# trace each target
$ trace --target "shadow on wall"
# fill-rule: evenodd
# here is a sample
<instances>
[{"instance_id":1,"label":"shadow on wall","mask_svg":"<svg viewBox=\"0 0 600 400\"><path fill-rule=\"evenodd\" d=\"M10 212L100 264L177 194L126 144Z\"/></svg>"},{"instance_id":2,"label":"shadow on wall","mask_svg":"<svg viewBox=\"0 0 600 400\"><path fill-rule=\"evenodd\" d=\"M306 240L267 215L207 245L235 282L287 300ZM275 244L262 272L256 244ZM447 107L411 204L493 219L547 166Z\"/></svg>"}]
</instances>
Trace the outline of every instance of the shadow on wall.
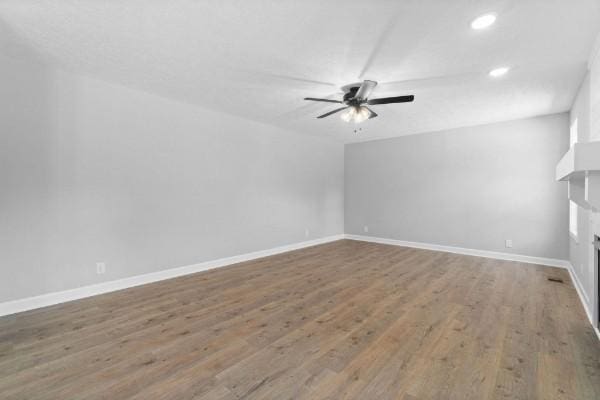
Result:
<instances>
[{"instance_id":1,"label":"shadow on wall","mask_svg":"<svg viewBox=\"0 0 600 400\"><path fill-rule=\"evenodd\" d=\"M46 271L44 267L52 257L53 241L57 221L51 217L57 201L52 187L58 178L53 160L57 157L56 146L58 133L51 110L59 105L53 103L51 93L54 89L54 73L44 66L43 57L25 44L0 20L0 126L0 183L2 190L0 197L0 252L2 258L0 275L5 284L1 285L2 293L0 300L16 297L15 288L26 286L28 280L34 276L38 279L45 280ZM24 264L31 267L26 275L14 270ZM31 60L26 62L17 60Z\"/></svg>"}]
</instances>

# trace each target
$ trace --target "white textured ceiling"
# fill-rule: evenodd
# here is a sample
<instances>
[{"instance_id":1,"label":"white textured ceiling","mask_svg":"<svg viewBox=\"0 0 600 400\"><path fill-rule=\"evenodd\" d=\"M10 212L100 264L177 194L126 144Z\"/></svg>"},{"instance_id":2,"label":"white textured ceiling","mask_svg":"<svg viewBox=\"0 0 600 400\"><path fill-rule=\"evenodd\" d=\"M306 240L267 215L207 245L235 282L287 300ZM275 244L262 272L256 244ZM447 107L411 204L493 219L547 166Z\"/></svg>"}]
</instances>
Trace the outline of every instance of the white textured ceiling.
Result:
<instances>
[{"instance_id":1,"label":"white textured ceiling","mask_svg":"<svg viewBox=\"0 0 600 400\"><path fill-rule=\"evenodd\" d=\"M5 0L0 2L1 50L18 57L32 57L81 73L157 94L287 128L305 134L330 135L346 142L396 136L559 112L568 110L585 72L586 62L600 27L600 1L596 0L388 0L326 0L214 0ZM415 103L376 106L379 117L361 124L361 134L353 134L355 125L343 122L337 115L318 121L315 116L335 108L335 104L306 103L304 96L339 98L341 85L369 78L381 82L371 97L415 94ZM497 24L485 31L471 31L469 24L473 18L490 10L498 14ZM486 74L492 67L510 65L513 70L502 79L491 79Z\"/></svg>"}]
</instances>

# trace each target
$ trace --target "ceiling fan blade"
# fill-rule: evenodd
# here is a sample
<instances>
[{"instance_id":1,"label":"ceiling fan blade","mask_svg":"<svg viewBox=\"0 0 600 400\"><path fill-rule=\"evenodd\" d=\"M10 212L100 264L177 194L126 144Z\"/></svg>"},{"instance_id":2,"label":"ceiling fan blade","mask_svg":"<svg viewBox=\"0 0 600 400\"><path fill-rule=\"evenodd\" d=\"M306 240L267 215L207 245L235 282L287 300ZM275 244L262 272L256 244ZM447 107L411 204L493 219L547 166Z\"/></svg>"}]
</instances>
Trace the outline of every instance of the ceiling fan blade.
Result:
<instances>
[{"instance_id":1,"label":"ceiling fan blade","mask_svg":"<svg viewBox=\"0 0 600 400\"><path fill-rule=\"evenodd\" d=\"M415 99L413 95L408 95L406 96L388 97L384 98L372 99L367 101L367 104L372 105L386 104L395 103L400 103L411 102Z\"/></svg>"},{"instance_id":2,"label":"ceiling fan blade","mask_svg":"<svg viewBox=\"0 0 600 400\"><path fill-rule=\"evenodd\" d=\"M327 99L313 98L307 97L309 98L304 98L304 100L317 101L321 102L325 102L343 104L343 102L342 101Z\"/></svg>"},{"instance_id":3,"label":"ceiling fan blade","mask_svg":"<svg viewBox=\"0 0 600 400\"><path fill-rule=\"evenodd\" d=\"M317 117L318 119L323 118L338 112L344 110L348 108L349 107L343 107L339 108L324 114Z\"/></svg>"},{"instance_id":4,"label":"ceiling fan blade","mask_svg":"<svg viewBox=\"0 0 600 400\"><path fill-rule=\"evenodd\" d=\"M372 91L377 85L377 81L365 80L361 85L354 97L359 98L363 100L366 100Z\"/></svg>"},{"instance_id":5,"label":"ceiling fan blade","mask_svg":"<svg viewBox=\"0 0 600 400\"><path fill-rule=\"evenodd\" d=\"M374 111L369 108L365 106L362 107L365 107L370 113L369 119L370 119L374 118L378 116L378 114L374 112Z\"/></svg>"}]
</instances>

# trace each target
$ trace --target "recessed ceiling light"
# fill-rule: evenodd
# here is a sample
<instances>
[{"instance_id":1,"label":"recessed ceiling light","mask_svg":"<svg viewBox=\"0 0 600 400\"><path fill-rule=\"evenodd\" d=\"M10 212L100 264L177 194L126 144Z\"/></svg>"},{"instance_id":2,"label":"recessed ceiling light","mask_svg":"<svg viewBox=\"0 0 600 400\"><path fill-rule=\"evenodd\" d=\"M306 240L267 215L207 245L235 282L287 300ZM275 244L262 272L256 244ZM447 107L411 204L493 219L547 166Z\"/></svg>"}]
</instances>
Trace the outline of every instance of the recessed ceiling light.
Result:
<instances>
[{"instance_id":1,"label":"recessed ceiling light","mask_svg":"<svg viewBox=\"0 0 600 400\"><path fill-rule=\"evenodd\" d=\"M507 67L498 67L500 68L496 68L490 71L489 74L492 77L499 77L504 75L511 69Z\"/></svg>"},{"instance_id":2,"label":"recessed ceiling light","mask_svg":"<svg viewBox=\"0 0 600 400\"><path fill-rule=\"evenodd\" d=\"M471 24L472 29L479 30L484 29L492 25L496 20L496 15L492 13L488 13L480 16L473 20Z\"/></svg>"}]
</instances>

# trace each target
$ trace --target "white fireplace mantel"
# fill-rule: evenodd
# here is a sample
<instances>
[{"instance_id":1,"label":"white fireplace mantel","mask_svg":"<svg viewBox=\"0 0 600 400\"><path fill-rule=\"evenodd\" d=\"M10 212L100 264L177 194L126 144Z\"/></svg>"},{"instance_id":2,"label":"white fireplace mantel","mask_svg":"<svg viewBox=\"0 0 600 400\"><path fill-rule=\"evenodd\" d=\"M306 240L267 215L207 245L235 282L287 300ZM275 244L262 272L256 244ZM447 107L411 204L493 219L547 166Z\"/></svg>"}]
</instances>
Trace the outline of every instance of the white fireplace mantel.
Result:
<instances>
[{"instance_id":1,"label":"white fireplace mantel","mask_svg":"<svg viewBox=\"0 0 600 400\"><path fill-rule=\"evenodd\" d=\"M600 210L600 141L595 141L586 143L575 143L559 162L556 168L556 179L559 181L569 181L569 198L580 206L586 209Z\"/></svg>"}]
</instances>

